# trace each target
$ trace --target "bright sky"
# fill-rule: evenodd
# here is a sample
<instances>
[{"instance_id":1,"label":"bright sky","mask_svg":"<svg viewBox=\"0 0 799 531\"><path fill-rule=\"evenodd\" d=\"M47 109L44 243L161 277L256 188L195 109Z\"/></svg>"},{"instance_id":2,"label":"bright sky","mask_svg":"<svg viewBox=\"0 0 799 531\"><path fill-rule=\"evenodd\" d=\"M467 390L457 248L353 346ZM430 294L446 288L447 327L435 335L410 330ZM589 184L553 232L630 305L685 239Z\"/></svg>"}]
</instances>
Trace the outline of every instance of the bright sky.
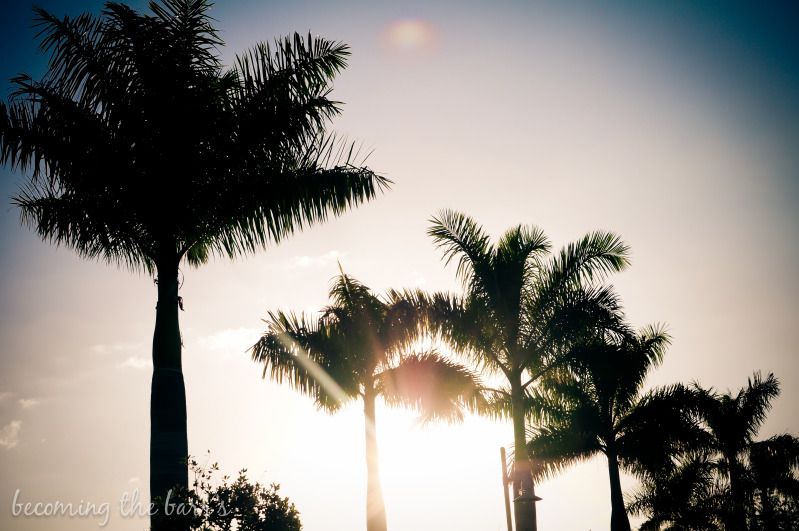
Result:
<instances>
[{"instance_id":1,"label":"bright sky","mask_svg":"<svg viewBox=\"0 0 799 531\"><path fill-rule=\"evenodd\" d=\"M675 339L663 367L651 376L651 385L694 381L723 390L740 388L755 370L776 372L784 387L761 435L798 430L799 366L795 342L799 313L799 157L796 150L799 118L799 46L794 32L797 14L730 7L723 14L701 6L643 8L624 3L564 8L554 4L447 2L343 2L336 5L312 0L287 2L226 2L213 12L227 42L226 58L257 41L299 30L349 42L354 56L336 84L335 98L347 103L335 129L375 150L368 163L396 182L392 191L364 207L245 260L217 260L200 270L185 270L183 323L191 453L202 456L208 449L227 473L246 467L254 480L277 482L298 507L307 530L364 529L365 481L362 414L357 404L333 416L316 411L310 399L265 380L244 351L259 337L267 310L317 310L326 303L327 288L340 260L346 271L378 290L417 286L431 290L456 288L453 269L445 269L425 232L428 218L443 206L472 214L494 235L519 222L540 225L558 246L598 228L616 231L633 247L633 268L614 279L633 323L667 322ZM147 490L150 354L156 292L150 278L78 259L72 252L47 246L19 224L15 208L0 208L0 528L11 530L86 530L99 522L12 518L13 493L20 488L20 501L111 502L110 529L143 530L145 520L122 520L115 505L124 491ZM510 424L469 417L462 425L417 427L412 412L378 409L378 431L389 526L394 531L449 529L491 531L504 529L498 453L512 438ZM605 462L598 458L538 487L540 530L607 529L610 511ZM5 80L20 70L41 72L25 2L4 9L0 73ZM39 2L59 14L96 10L99 2ZM1 195L8 199L23 179L2 168Z\"/></svg>"}]
</instances>

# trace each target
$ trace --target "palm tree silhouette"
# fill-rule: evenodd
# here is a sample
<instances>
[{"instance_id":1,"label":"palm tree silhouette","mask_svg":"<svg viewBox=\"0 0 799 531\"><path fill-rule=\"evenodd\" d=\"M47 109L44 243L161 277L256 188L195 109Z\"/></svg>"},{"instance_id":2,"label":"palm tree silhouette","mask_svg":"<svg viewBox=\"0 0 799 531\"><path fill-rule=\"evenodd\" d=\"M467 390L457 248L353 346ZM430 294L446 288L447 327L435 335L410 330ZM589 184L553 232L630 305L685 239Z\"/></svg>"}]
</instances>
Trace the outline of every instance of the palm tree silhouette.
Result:
<instances>
[{"instance_id":1,"label":"palm tree silhouette","mask_svg":"<svg viewBox=\"0 0 799 531\"><path fill-rule=\"evenodd\" d=\"M40 81L22 74L13 80L16 89L7 104L0 104L0 162L31 175L30 182L15 199L24 224L33 226L43 240L72 248L81 256L156 274L158 298L153 346L150 487L153 499L164 497L170 488L188 485L185 392L181 364L178 269L182 262L199 267L213 255L236 257L280 241L298 230L374 197L389 181L352 162L353 153L324 132L328 120L340 111L328 97L332 78L347 64L348 46L316 37L295 35L270 45L260 44L237 58L231 68L222 67L217 48L222 45L208 12L209 0L167 0L150 4L151 14L139 13L122 4L107 2L100 18L88 14L60 19L39 8L35 15L42 49L50 55L49 68Z\"/></svg>"},{"instance_id":2,"label":"palm tree silhouette","mask_svg":"<svg viewBox=\"0 0 799 531\"><path fill-rule=\"evenodd\" d=\"M675 463L671 466L657 468L642 476L642 484L631 498L628 508L631 514L647 516L640 526L640 531L659 531L664 528L677 530L714 531L720 530L724 501L728 497L723 485L719 483L714 463L707 452L699 451L673 456Z\"/></svg>"},{"instance_id":3,"label":"palm tree silhouette","mask_svg":"<svg viewBox=\"0 0 799 531\"><path fill-rule=\"evenodd\" d=\"M571 349L571 359L568 369L551 373L544 378L533 401L536 416L542 419L542 425L537 429L528 444L528 450L536 460L539 474L552 474L578 461L586 460L601 452L607 458L611 498L611 531L630 531L620 480L620 469L638 472L667 466L672 456L683 448L682 442L696 436L696 428L691 415L690 392L679 384L642 394L642 388L649 371L661 362L670 338L662 327L650 326L636 332L623 322L623 316L609 311L602 325L586 333L586 338Z\"/></svg>"},{"instance_id":4,"label":"palm tree silhouette","mask_svg":"<svg viewBox=\"0 0 799 531\"><path fill-rule=\"evenodd\" d=\"M536 529L535 491L526 441L527 395L532 384L549 371L565 362L561 346L586 313L614 302L611 292L595 285L605 274L623 269L628 262L626 245L615 235L605 232L594 232L567 246L548 262L543 260L550 250L550 244L541 230L535 227L517 226L506 231L493 246L485 232L471 217L446 209L433 219L428 233L443 251L446 264L457 259L457 274L467 291L462 297L441 293L430 296L420 293L415 294L416 304L424 310L431 331L482 369L504 376L507 386L491 390L493 412L510 415L514 430L514 454L513 487L516 494L514 509L517 531L532 531Z\"/></svg>"},{"instance_id":5,"label":"palm tree silhouette","mask_svg":"<svg viewBox=\"0 0 799 531\"><path fill-rule=\"evenodd\" d=\"M781 434L762 441L752 443L748 449L749 472L753 493L757 497L759 511L755 519L756 529L769 530L795 529L799 521L799 478L796 473L799 466L799 439L789 434ZM780 513L780 505L792 504L788 512L793 514L793 521L786 521Z\"/></svg>"},{"instance_id":6,"label":"palm tree silhouette","mask_svg":"<svg viewBox=\"0 0 799 531\"><path fill-rule=\"evenodd\" d=\"M795 529L798 522L796 509L799 503L799 440L788 434L777 435L763 441L754 441L772 401L779 393L779 383L771 373L765 379L757 372L738 393L719 393L694 385L687 398L692 415L696 416L701 431L684 440L686 444L671 455L675 465L647 468L642 485L630 506L632 513L645 514L650 518L641 529L659 529L663 523L676 528L705 529L746 529L781 530Z\"/></svg>"},{"instance_id":7,"label":"palm tree silhouette","mask_svg":"<svg viewBox=\"0 0 799 531\"><path fill-rule=\"evenodd\" d=\"M776 377L770 373L764 379L759 372L748 380L747 386L734 395L730 393L719 394L711 389L704 389L695 384L697 405L699 414L706 427L707 438L706 449L718 456L717 465L723 477L727 480L729 488L729 508L726 512L724 525L726 529L737 531L747 531L747 508L749 499L747 484L747 454L771 406L771 401L779 395L779 383Z\"/></svg>"},{"instance_id":8,"label":"palm tree silhouette","mask_svg":"<svg viewBox=\"0 0 799 531\"><path fill-rule=\"evenodd\" d=\"M313 397L321 408L333 412L348 400L361 399L364 405L367 479L367 531L385 531L387 527L385 507L380 484L375 411L376 400L379 395L388 403L414 406L420 410L425 420L444 419L460 419L462 407L477 408L481 403L480 385L475 375L463 367L432 352L410 354L410 350L420 331L421 321L416 308L394 291L385 299L374 295L367 287L342 272L335 280L330 291L331 305L323 309L321 316L315 322L306 317L280 312L269 314L269 330L252 348L253 359L264 364L264 377L268 374L279 383L286 379L294 388Z\"/></svg>"}]
</instances>

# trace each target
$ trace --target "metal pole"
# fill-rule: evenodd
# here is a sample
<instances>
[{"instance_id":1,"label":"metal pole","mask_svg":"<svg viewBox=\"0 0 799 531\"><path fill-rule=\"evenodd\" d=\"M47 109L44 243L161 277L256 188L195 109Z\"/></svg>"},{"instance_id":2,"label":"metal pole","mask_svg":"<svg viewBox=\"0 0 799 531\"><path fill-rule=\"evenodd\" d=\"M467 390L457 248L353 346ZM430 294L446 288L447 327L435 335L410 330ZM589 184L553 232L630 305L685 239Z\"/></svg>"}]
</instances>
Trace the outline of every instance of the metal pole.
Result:
<instances>
[{"instance_id":1,"label":"metal pole","mask_svg":"<svg viewBox=\"0 0 799 531\"><path fill-rule=\"evenodd\" d=\"M510 479L507 474L507 467L506 452L504 447L500 448L501 459L502 483L506 516L507 526L507 531L513 531L513 527L511 515L510 503L508 487L509 487Z\"/></svg>"}]
</instances>

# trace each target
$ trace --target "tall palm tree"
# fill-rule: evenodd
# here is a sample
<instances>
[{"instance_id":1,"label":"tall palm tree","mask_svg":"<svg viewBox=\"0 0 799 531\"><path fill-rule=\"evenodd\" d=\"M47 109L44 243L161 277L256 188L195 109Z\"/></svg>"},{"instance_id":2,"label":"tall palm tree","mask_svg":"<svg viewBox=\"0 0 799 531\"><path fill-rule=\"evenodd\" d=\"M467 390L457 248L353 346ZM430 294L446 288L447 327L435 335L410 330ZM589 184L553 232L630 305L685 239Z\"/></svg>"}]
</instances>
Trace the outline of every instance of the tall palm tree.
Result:
<instances>
[{"instance_id":1,"label":"tall palm tree","mask_svg":"<svg viewBox=\"0 0 799 531\"><path fill-rule=\"evenodd\" d=\"M333 77L347 64L348 46L320 38L295 36L254 47L225 68L217 52L222 43L209 15L209 0L167 0L149 3L150 13L139 13L120 3L107 2L100 16L57 17L37 8L36 19L42 49L49 54L49 69L39 81L23 74L13 80L16 89L6 104L0 104L0 162L30 175L30 181L13 201L21 210L22 223L35 227L42 240L74 249L79 255L156 274L158 298L153 346L150 487L153 498L164 497L170 488L188 484L185 395L181 363L181 339L178 322L180 264L203 265L212 254L235 257L280 241L298 230L374 197L389 182L349 159L352 154L325 132L328 120L339 112L337 104L328 98Z\"/></svg>"},{"instance_id":2,"label":"tall palm tree","mask_svg":"<svg viewBox=\"0 0 799 531\"><path fill-rule=\"evenodd\" d=\"M697 431L690 413L690 392L682 386L677 385L641 394L647 374L662 361L669 337L662 328L649 326L636 333L621 322L621 316L616 316L611 331L603 326L590 332L584 340L573 348L568 370L552 373L543 379L537 397L537 416L543 420L528 444L528 450L536 460L540 474L554 473L575 462L588 459L601 452L607 458L611 497L611 531L631 531L620 480L620 469L626 469L633 472L666 466L691 433Z\"/></svg>"},{"instance_id":3,"label":"tall palm tree","mask_svg":"<svg viewBox=\"0 0 799 531\"><path fill-rule=\"evenodd\" d=\"M771 401L778 396L780 391L778 379L771 373L764 378L759 373L755 373L746 386L734 395L730 392L722 394L695 385L696 397L699 414L706 427L707 438L706 449L718 456L718 466L729 486L729 509L725 518L725 528L734 531L745 531L747 527L747 509L751 500L751 489L747 488L747 454L771 406Z\"/></svg>"},{"instance_id":4,"label":"tall palm tree","mask_svg":"<svg viewBox=\"0 0 799 531\"><path fill-rule=\"evenodd\" d=\"M420 331L420 317L414 306L393 292L386 298L377 297L364 285L343 273L334 281L330 291L331 305L325 308L317 320L280 312L269 314L269 330L252 348L253 359L264 364L264 373L280 383L285 379L296 389L315 398L320 407L332 412L348 401L361 399L364 406L367 479L367 531L385 531L387 527L384 503L380 486L375 407L378 395L391 404L404 404L418 407L425 419L460 419L462 407L475 408L481 403L481 390L477 378L467 369L432 352L412 354L410 350Z\"/></svg>"},{"instance_id":5,"label":"tall palm tree","mask_svg":"<svg viewBox=\"0 0 799 531\"><path fill-rule=\"evenodd\" d=\"M561 343L591 308L614 304L612 293L596 285L607 273L624 269L628 263L628 248L616 235L605 232L593 232L564 248L552 259L545 261L551 246L541 229L521 225L507 230L493 246L487 233L471 217L446 209L433 219L429 234L443 251L445 263L457 260L457 275L463 283L465 294L460 296L441 293L430 296L416 294L417 304L424 307L431 331L446 341L456 352L471 359L480 369L503 376L503 387L493 390L493 405L512 418L514 437L513 487L516 494L514 510L517 531L532 531L536 530L535 490L526 443L526 396L530 388L544 373L563 363Z\"/></svg>"}]
</instances>

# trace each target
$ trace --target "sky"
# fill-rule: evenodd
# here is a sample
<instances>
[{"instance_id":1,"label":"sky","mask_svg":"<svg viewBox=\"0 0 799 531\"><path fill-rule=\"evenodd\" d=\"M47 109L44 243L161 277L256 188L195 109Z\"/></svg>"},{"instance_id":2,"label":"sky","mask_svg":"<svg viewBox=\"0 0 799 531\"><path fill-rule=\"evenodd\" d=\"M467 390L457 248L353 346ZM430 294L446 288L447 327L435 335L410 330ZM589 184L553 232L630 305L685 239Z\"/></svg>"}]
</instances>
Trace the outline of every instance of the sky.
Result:
<instances>
[{"instance_id":1,"label":"sky","mask_svg":"<svg viewBox=\"0 0 799 531\"><path fill-rule=\"evenodd\" d=\"M277 484L296 504L307 530L364 529L365 479L362 414L357 403L332 416L316 410L310 399L263 378L245 350L259 338L268 310L316 311L326 304L328 286L339 266L379 292L392 288L458 289L455 278L425 233L431 216L444 207L471 214L494 237L518 222L540 226L558 248L595 228L616 231L632 248L632 268L611 278L632 324L666 323L674 339L662 366L650 375L648 386L694 381L721 391L740 389L754 371L775 372L783 386L760 436L799 431L799 365L795 338L799 317L799 44L797 8L709 2L572 2L328 2L302 0L289 2L223 1L212 12L227 44L220 52L226 62L255 43L300 30L349 43L353 53L348 67L335 82L334 98L345 103L332 128L373 152L367 164L395 182L391 190L363 207L242 260L216 259L201 269L184 268L182 327L191 452L231 473L246 467L252 480ZM73 252L43 243L24 226L10 200L26 176L0 169L0 526L11 531L100 528L103 518L41 519L12 516L12 500L110 503L108 529L145 530L146 520L122 517L117 505L123 493L147 492L150 353L156 291L150 277L79 259ZM491 531L504 529L498 447L511 445L510 423L468 416L462 424L418 426L413 412L378 407L377 419L384 493L391 530L457 529ZM595 458L537 486L539 529L579 530L607 528L611 511L605 461ZM4 5L0 43L0 77L4 81L21 71L40 75L46 62L36 49L28 2ZM39 1L56 15L98 10L101 2Z\"/></svg>"}]
</instances>

